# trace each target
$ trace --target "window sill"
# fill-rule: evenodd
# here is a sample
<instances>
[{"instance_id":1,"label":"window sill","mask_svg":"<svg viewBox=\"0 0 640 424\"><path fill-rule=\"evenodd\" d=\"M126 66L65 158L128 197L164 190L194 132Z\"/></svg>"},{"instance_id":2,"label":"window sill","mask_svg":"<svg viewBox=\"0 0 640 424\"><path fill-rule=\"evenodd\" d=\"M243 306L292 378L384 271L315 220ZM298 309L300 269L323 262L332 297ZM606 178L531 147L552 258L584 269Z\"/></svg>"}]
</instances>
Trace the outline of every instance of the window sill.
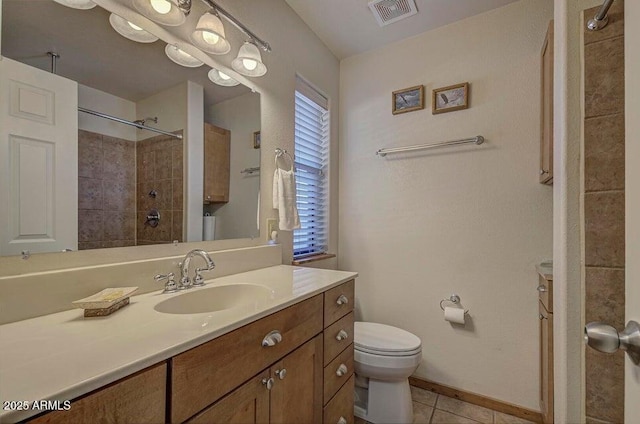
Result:
<instances>
[{"instance_id":1,"label":"window sill","mask_svg":"<svg viewBox=\"0 0 640 424\"><path fill-rule=\"evenodd\" d=\"M323 253L324 254L319 254L311 256L306 257L292 261L292 265L304 265L312 262L333 258L337 256L335 254Z\"/></svg>"}]
</instances>

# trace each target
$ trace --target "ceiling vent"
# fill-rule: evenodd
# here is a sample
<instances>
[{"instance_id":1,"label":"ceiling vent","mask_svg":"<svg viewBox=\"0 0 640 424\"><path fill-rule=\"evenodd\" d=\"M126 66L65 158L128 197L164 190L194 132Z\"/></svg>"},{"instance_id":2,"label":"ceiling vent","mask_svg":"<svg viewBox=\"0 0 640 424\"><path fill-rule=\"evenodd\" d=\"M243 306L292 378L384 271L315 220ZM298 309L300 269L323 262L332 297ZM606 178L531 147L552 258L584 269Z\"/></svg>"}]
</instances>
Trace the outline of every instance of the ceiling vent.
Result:
<instances>
[{"instance_id":1,"label":"ceiling vent","mask_svg":"<svg viewBox=\"0 0 640 424\"><path fill-rule=\"evenodd\" d=\"M370 9L371 9L376 20L380 26L385 26L413 15L417 13L417 10L415 0L373 0L368 3Z\"/></svg>"}]
</instances>

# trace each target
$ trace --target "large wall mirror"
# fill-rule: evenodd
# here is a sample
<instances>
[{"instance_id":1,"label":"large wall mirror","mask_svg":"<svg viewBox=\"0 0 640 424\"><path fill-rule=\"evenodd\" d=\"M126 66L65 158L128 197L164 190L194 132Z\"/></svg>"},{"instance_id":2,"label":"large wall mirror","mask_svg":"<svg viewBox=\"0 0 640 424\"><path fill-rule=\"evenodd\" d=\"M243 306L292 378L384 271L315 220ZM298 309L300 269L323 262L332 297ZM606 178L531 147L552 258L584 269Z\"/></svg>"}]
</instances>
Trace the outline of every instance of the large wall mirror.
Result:
<instances>
[{"instance_id":1,"label":"large wall mirror","mask_svg":"<svg viewBox=\"0 0 640 424\"><path fill-rule=\"evenodd\" d=\"M69 167L77 166L77 226L77 246L62 246L71 250L145 245L189 241L251 238L260 236L256 221L260 180L260 95L242 85L225 87L214 84L208 77L209 66L185 67L172 62L165 53L166 43L161 40L150 42L135 42L122 36L112 28L113 17L110 12L98 6L88 10L71 9L50 0L3 0L2 5L2 56L44 71L54 73L78 83L78 107L160 129L170 134L159 134L84 112L78 112L77 163L69 163ZM190 160L199 154L205 159L201 181L188 180ZM197 136L205 147L195 152L186 148ZM193 208L193 186L203 187L200 200ZM192 130L194 116L204 118L195 124L202 129L202 134ZM57 246L51 250L33 248L32 252L62 250ZM202 224L193 226L191 220L201 220ZM56 53L60 57L54 60L48 52ZM200 233L187 230L203 227ZM2 254L17 254L6 250Z\"/></svg>"}]
</instances>

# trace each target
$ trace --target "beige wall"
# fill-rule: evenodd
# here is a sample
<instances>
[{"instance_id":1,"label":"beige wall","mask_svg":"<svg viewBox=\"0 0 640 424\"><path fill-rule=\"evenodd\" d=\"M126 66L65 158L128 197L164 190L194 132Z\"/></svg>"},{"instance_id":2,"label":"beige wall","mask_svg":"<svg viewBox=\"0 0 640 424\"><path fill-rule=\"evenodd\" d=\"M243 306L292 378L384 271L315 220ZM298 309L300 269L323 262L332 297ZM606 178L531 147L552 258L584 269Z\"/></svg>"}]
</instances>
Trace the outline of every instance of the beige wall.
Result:
<instances>
[{"instance_id":1,"label":"beige wall","mask_svg":"<svg viewBox=\"0 0 640 424\"><path fill-rule=\"evenodd\" d=\"M78 106L124 119L132 121L136 119L136 103L90 87L78 84ZM78 129L132 141L137 141L136 128L85 113L79 111L78 116Z\"/></svg>"},{"instance_id":2,"label":"beige wall","mask_svg":"<svg viewBox=\"0 0 640 424\"><path fill-rule=\"evenodd\" d=\"M259 167L262 149L253 149L253 133L260 130L260 96L254 92L210 106L205 111L205 121L231 131L230 193L229 202L221 206L212 214L216 216L216 239L222 239L246 237L258 237L257 217L258 194L262 173L246 174L240 172L246 168ZM267 157L272 152L265 151Z\"/></svg>"},{"instance_id":3,"label":"beige wall","mask_svg":"<svg viewBox=\"0 0 640 424\"><path fill-rule=\"evenodd\" d=\"M341 61L340 231L339 268L358 270L357 298L358 318L400 326L418 335L423 341L423 362L415 374L430 380L537 410L539 389L537 297L535 264L552 256L551 188L538 183L540 84L540 50L553 9L553 1L525 0ZM429 96L433 88L470 81L470 109L432 116ZM441 150L380 158L374 154L378 148L435 142L479 135L486 136L487 143L479 147L454 147ZM425 110L391 116L391 91L424 83L428 99ZM445 322L438 302L453 293L461 295L463 307L470 309L470 318L464 329Z\"/></svg>"},{"instance_id":4,"label":"beige wall","mask_svg":"<svg viewBox=\"0 0 640 424\"><path fill-rule=\"evenodd\" d=\"M151 121L146 122L146 126L156 127L171 132L186 129L186 123L188 110L187 97L187 81L170 88L157 93L136 103L136 119L144 119L148 117L158 117L158 124ZM159 135L150 131L136 129L137 133L137 140L142 140Z\"/></svg>"}]
</instances>

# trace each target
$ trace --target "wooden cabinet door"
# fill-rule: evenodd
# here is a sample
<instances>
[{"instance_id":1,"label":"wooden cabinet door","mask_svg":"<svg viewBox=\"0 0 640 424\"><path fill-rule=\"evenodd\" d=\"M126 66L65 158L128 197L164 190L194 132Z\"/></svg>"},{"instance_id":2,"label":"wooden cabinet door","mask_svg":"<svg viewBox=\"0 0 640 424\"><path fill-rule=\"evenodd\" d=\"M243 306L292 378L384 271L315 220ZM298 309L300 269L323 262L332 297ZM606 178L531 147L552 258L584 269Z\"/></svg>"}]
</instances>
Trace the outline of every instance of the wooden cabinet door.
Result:
<instances>
[{"instance_id":1,"label":"wooden cabinet door","mask_svg":"<svg viewBox=\"0 0 640 424\"><path fill-rule=\"evenodd\" d=\"M125 378L79 399L72 401L70 410L50 412L27 422L34 424L77 424L94 423L110 424L143 423L165 423L166 380L167 366L164 362Z\"/></svg>"},{"instance_id":2,"label":"wooden cabinet door","mask_svg":"<svg viewBox=\"0 0 640 424\"><path fill-rule=\"evenodd\" d=\"M271 397L270 422L279 424L320 423L322 419L322 400L323 380L322 352L323 346L322 335L318 335L271 367L271 376L274 380ZM284 375L281 373L286 370Z\"/></svg>"},{"instance_id":3,"label":"wooden cabinet door","mask_svg":"<svg viewBox=\"0 0 640 424\"><path fill-rule=\"evenodd\" d=\"M249 380L249 381L235 390L212 406L188 421L189 424L204 424L215 423L238 424L256 424L269 422L269 391L263 381L269 378L269 371L265 371Z\"/></svg>"},{"instance_id":4,"label":"wooden cabinet door","mask_svg":"<svg viewBox=\"0 0 640 424\"><path fill-rule=\"evenodd\" d=\"M230 131L205 122L204 127L204 203L225 203L229 201L230 165Z\"/></svg>"},{"instance_id":5,"label":"wooden cabinet door","mask_svg":"<svg viewBox=\"0 0 640 424\"><path fill-rule=\"evenodd\" d=\"M540 365L541 375L540 398L540 406L544 424L549 424L553 423L553 413L554 407L553 403L554 397L554 391L553 386L554 382L553 355L553 314L548 312L539 300L540 337Z\"/></svg>"},{"instance_id":6,"label":"wooden cabinet door","mask_svg":"<svg viewBox=\"0 0 640 424\"><path fill-rule=\"evenodd\" d=\"M553 20L549 25L546 37L543 46L541 54L541 134L540 157L540 183L548 184L552 184L553 178L553 77L554 68L553 59L553 45L554 41L553 32Z\"/></svg>"}]
</instances>

